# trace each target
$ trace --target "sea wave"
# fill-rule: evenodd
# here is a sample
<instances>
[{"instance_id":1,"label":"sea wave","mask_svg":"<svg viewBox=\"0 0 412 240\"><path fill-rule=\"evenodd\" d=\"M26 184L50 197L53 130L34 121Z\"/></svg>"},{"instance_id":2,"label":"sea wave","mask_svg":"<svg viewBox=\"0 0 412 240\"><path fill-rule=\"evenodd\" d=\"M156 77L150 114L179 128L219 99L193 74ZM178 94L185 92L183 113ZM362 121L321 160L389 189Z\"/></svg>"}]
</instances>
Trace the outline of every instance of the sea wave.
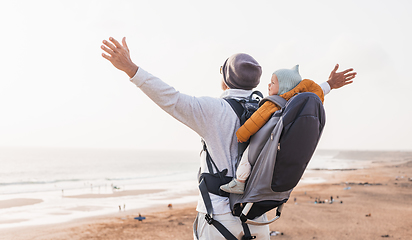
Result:
<instances>
[{"instance_id":1,"label":"sea wave","mask_svg":"<svg viewBox=\"0 0 412 240\"><path fill-rule=\"evenodd\" d=\"M142 179L161 178L174 176L181 175L189 173L185 171L181 171L179 172L171 172L167 173L157 174L152 173L152 174L143 175L128 177L115 177L105 178L105 180L110 181L122 181L137 180Z\"/></svg>"},{"instance_id":2,"label":"sea wave","mask_svg":"<svg viewBox=\"0 0 412 240\"><path fill-rule=\"evenodd\" d=\"M44 184L50 184L64 182L72 182L87 181L91 181L91 179L62 179L58 180L52 180L46 181L42 180L38 181L35 180L31 181L27 181L9 182L0 182L0 186L19 185L25 185Z\"/></svg>"}]
</instances>

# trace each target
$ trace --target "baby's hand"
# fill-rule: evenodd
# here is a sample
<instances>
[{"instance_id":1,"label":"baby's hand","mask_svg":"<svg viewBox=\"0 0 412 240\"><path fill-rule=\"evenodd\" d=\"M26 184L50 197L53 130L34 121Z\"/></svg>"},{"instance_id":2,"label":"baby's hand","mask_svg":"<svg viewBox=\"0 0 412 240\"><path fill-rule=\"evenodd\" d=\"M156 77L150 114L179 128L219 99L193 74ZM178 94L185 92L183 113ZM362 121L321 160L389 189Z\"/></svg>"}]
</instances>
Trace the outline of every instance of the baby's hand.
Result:
<instances>
[{"instance_id":1,"label":"baby's hand","mask_svg":"<svg viewBox=\"0 0 412 240\"><path fill-rule=\"evenodd\" d=\"M244 143L242 142L241 142L238 138L237 141L239 143Z\"/></svg>"}]
</instances>

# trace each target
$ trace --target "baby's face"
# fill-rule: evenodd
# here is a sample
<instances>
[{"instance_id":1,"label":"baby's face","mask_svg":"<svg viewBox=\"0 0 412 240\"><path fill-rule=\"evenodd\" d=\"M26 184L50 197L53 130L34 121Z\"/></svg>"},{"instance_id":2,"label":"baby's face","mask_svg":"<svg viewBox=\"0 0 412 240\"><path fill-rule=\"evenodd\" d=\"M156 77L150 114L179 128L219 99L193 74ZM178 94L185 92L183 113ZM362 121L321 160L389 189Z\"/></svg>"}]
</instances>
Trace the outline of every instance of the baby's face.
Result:
<instances>
[{"instance_id":1,"label":"baby's face","mask_svg":"<svg viewBox=\"0 0 412 240\"><path fill-rule=\"evenodd\" d=\"M271 81L268 86L269 95L271 96L274 95L278 94L279 90L279 85L277 77L275 74L273 74L271 80Z\"/></svg>"}]
</instances>

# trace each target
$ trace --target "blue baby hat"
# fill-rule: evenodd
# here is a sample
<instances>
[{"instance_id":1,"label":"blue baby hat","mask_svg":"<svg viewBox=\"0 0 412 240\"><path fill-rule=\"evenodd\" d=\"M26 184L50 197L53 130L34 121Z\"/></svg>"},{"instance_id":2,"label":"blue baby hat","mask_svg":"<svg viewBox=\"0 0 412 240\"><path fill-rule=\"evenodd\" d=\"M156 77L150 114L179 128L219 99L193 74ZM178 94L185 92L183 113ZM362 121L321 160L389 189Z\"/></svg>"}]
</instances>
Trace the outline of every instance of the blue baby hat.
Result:
<instances>
[{"instance_id":1,"label":"blue baby hat","mask_svg":"<svg viewBox=\"0 0 412 240\"><path fill-rule=\"evenodd\" d=\"M279 88L278 95L281 95L291 90L297 86L302 80L302 78L299 73L299 65L295 65L292 69L282 69L278 70L272 73L276 75L279 83Z\"/></svg>"}]
</instances>

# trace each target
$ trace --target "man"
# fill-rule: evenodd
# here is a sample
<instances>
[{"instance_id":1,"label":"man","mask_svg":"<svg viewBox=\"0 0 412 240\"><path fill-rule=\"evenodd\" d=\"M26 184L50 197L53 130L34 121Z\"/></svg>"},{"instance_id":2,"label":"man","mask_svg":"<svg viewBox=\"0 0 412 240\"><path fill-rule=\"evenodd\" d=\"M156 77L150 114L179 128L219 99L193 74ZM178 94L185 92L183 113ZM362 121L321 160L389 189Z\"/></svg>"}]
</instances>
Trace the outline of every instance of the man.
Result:
<instances>
[{"instance_id":1,"label":"man","mask_svg":"<svg viewBox=\"0 0 412 240\"><path fill-rule=\"evenodd\" d=\"M235 54L226 60L222 68L223 80L222 85L223 93L221 98L203 97L194 97L179 92L156 77L147 72L132 62L125 38L124 37L121 44L113 38L109 38L109 42L104 39L102 49L106 52L101 55L108 60L117 68L127 74L132 82L160 107L169 114L199 134L206 144L209 153L219 170L228 169L227 176L233 176L237 154L237 139L235 134L240 125L237 115L224 98L247 98L259 83L262 70L257 61L247 54ZM210 194L213 208L212 217L224 225L236 238L241 239L243 231L239 218L231 214L228 198ZM225 239L216 229L213 225L208 225L205 219L206 210L201 196L197 205L198 216L194 230L195 239ZM321 84L330 89L323 90L328 92L332 89L341 87L351 83L356 74L350 69L337 73L338 65L336 65L329 78L328 83ZM258 239L269 239L269 226L250 226L251 234ZM201 161L201 172L208 172L204 157ZM262 215L260 220L266 220L266 216Z\"/></svg>"}]
</instances>

